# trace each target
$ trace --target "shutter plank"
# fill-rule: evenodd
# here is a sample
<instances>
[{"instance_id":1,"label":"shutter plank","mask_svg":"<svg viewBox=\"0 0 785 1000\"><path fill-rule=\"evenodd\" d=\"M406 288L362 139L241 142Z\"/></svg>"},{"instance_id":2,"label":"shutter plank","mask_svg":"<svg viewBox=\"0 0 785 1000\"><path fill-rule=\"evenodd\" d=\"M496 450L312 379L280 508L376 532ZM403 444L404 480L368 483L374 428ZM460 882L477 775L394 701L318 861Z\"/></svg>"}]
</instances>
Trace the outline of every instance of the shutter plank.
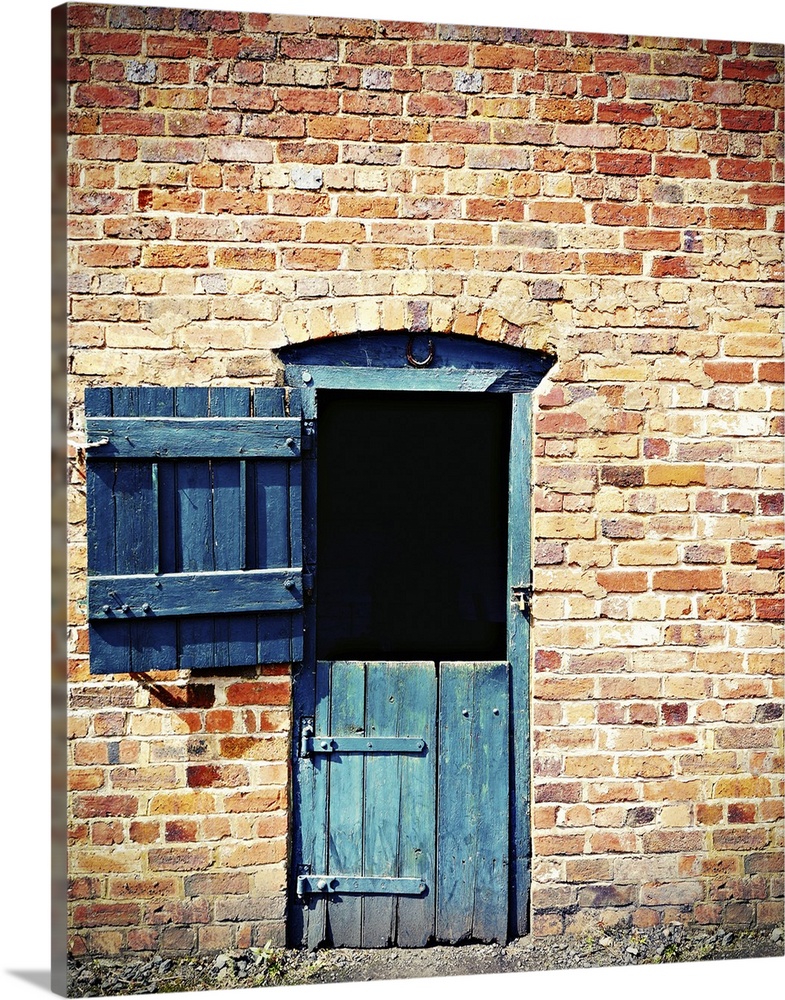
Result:
<instances>
[{"instance_id":1,"label":"shutter plank","mask_svg":"<svg viewBox=\"0 0 785 1000\"><path fill-rule=\"evenodd\" d=\"M247 518L246 462L242 460L224 460L214 459L212 463L213 483L213 512L216 570L243 570L246 564ZM214 623L214 658L216 665L235 666L256 664L257 615L249 614L217 616ZM251 410L251 393L249 388L223 387L212 387L209 396L210 417L249 417Z\"/></svg>"},{"instance_id":2,"label":"shutter plank","mask_svg":"<svg viewBox=\"0 0 785 1000\"><path fill-rule=\"evenodd\" d=\"M362 872L363 828L363 755L334 753L332 757L329 775L329 874L357 875ZM341 661L332 664L331 684L330 735L362 735L364 724L364 663ZM358 896L331 894L328 917L332 943L336 946L359 947L361 942L362 898Z\"/></svg>"},{"instance_id":3,"label":"shutter plank","mask_svg":"<svg viewBox=\"0 0 785 1000\"><path fill-rule=\"evenodd\" d=\"M272 459L248 461L249 476L248 503L250 514L249 549L248 553L249 565L261 569L293 565L290 561L289 534L289 461ZM292 638L294 619L289 615L267 615L257 616L258 662L287 662L292 660ZM256 418L283 418L285 411L285 389L266 387L253 390L254 414ZM296 618L297 630L301 636L301 618Z\"/></svg>"},{"instance_id":4,"label":"shutter plank","mask_svg":"<svg viewBox=\"0 0 785 1000\"><path fill-rule=\"evenodd\" d=\"M176 462L176 508L179 572L203 572L215 569L212 509L212 480L209 460L186 459ZM215 630L213 616L182 617L180 624L180 667L193 669L210 669L215 667ZM209 389L202 387L188 387L176 390L176 417L207 417L209 413Z\"/></svg>"}]
</instances>

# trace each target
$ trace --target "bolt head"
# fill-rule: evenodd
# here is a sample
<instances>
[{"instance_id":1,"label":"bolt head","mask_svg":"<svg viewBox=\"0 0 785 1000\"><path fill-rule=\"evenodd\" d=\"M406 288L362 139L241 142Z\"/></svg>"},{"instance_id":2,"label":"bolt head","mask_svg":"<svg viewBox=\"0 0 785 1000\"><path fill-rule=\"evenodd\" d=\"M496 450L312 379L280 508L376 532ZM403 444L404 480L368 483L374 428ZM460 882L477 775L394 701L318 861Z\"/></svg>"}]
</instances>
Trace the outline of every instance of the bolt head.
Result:
<instances>
[{"instance_id":1,"label":"bolt head","mask_svg":"<svg viewBox=\"0 0 785 1000\"><path fill-rule=\"evenodd\" d=\"M302 371L302 380L305 384L309 384L313 380L311 373L307 371Z\"/></svg>"}]
</instances>

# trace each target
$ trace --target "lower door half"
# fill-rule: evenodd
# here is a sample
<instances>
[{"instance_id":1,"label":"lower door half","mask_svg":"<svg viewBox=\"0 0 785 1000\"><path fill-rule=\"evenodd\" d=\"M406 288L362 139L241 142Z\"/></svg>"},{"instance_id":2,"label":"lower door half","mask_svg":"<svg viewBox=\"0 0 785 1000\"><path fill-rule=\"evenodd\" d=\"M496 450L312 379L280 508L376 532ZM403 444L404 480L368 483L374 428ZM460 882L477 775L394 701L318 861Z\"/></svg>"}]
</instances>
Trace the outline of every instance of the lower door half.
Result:
<instances>
[{"instance_id":1,"label":"lower door half","mask_svg":"<svg viewBox=\"0 0 785 1000\"><path fill-rule=\"evenodd\" d=\"M508 922L509 768L509 670L508 663L324 661L298 678L295 699L298 726L295 765L294 893L290 908L290 936L294 944L360 947L423 946L430 942L505 941Z\"/></svg>"}]
</instances>

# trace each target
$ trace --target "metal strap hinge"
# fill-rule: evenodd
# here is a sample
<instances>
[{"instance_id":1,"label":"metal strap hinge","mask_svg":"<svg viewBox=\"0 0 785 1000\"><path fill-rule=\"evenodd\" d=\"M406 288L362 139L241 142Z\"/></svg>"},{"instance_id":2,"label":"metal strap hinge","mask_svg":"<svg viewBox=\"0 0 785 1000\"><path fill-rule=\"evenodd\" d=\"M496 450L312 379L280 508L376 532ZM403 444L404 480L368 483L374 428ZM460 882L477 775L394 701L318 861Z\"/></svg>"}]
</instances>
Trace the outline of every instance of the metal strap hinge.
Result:
<instances>
[{"instance_id":1,"label":"metal strap hinge","mask_svg":"<svg viewBox=\"0 0 785 1000\"><path fill-rule=\"evenodd\" d=\"M427 749L424 739L415 737L336 737L327 735L319 736L304 730L301 739L301 756L310 756L314 754L351 753L420 753Z\"/></svg>"},{"instance_id":2,"label":"metal strap hinge","mask_svg":"<svg viewBox=\"0 0 785 1000\"><path fill-rule=\"evenodd\" d=\"M387 895L420 895L426 891L427 885L421 878L405 878L317 874L304 874L297 877L297 895L302 896L313 894L364 894Z\"/></svg>"}]
</instances>

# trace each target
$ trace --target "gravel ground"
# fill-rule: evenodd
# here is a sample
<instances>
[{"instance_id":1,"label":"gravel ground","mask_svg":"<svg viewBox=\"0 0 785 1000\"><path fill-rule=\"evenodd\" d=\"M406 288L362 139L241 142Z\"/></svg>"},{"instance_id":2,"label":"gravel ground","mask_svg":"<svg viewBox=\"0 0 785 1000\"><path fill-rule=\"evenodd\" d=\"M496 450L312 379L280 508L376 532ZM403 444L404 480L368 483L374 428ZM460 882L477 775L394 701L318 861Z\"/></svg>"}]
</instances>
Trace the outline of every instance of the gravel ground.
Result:
<instances>
[{"instance_id":1,"label":"gravel ground","mask_svg":"<svg viewBox=\"0 0 785 1000\"><path fill-rule=\"evenodd\" d=\"M69 996L89 997L286 985L413 978L571 968L772 956L783 956L783 929L733 932L675 925L644 931L615 928L597 936L517 939L506 945L483 945L435 946L423 949L327 949L315 952L265 947L210 956L175 959L167 958L72 959L69 963Z\"/></svg>"}]
</instances>

